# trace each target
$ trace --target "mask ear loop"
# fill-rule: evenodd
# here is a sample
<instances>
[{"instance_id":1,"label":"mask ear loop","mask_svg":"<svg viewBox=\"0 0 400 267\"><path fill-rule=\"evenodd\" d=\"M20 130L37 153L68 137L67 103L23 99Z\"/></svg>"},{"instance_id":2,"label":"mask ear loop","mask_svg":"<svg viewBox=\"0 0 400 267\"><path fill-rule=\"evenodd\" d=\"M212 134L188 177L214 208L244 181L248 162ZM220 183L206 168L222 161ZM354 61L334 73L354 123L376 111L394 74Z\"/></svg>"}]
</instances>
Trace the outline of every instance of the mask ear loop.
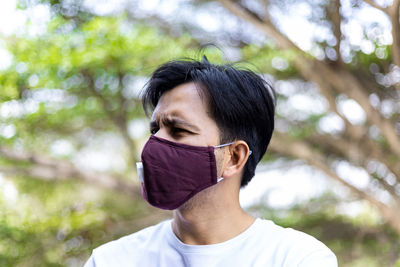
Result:
<instances>
[{"instance_id":1,"label":"mask ear loop","mask_svg":"<svg viewBox=\"0 0 400 267\"><path fill-rule=\"evenodd\" d=\"M215 146L213 147L218 148L219 148L231 145L232 144L234 144L234 142L230 142L230 143L223 144Z\"/></svg>"},{"instance_id":2,"label":"mask ear loop","mask_svg":"<svg viewBox=\"0 0 400 267\"><path fill-rule=\"evenodd\" d=\"M215 148L219 148L224 147L229 145L234 144L234 142L230 142L230 143L223 144L215 146L213 147ZM252 150L249 150L249 157L252 153Z\"/></svg>"}]
</instances>

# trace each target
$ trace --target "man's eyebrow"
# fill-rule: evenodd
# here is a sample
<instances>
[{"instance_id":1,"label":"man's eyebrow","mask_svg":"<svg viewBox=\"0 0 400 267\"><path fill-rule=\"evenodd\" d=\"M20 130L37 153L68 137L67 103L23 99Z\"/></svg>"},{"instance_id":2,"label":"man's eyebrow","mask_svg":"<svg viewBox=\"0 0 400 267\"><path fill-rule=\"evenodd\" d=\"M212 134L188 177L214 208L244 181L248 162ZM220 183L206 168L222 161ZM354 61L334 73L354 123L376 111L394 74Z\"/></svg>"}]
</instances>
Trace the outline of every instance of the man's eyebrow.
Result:
<instances>
[{"instance_id":1,"label":"man's eyebrow","mask_svg":"<svg viewBox=\"0 0 400 267\"><path fill-rule=\"evenodd\" d=\"M162 123L167 126L181 126L186 127L192 130L196 131L200 131L200 130L197 126L190 123L180 118L176 117L172 117L163 116L161 119ZM157 119L150 122L150 129L158 127L159 123L158 120L160 119Z\"/></svg>"}]
</instances>

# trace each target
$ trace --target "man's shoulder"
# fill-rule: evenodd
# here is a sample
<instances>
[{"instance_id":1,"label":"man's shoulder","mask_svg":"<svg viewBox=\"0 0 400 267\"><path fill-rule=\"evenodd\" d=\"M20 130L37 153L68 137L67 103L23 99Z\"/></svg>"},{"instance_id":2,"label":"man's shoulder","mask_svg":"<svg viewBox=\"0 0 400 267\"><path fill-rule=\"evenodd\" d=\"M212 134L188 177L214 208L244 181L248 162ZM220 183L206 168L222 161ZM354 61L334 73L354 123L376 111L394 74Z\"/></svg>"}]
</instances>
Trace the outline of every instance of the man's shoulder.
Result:
<instances>
[{"instance_id":1,"label":"man's shoulder","mask_svg":"<svg viewBox=\"0 0 400 267\"><path fill-rule=\"evenodd\" d=\"M271 238L269 240L273 239L281 243L298 244L303 246L306 245L316 248L323 247L327 247L323 243L314 237L308 234L298 230L291 228L287 228L276 224L270 220L261 219L261 224L262 226L258 228Z\"/></svg>"},{"instance_id":2,"label":"man's shoulder","mask_svg":"<svg viewBox=\"0 0 400 267\"><path fill-rule=\"evenodd\" d=\"M310 262L310 260L315 261L325 261L332 264L326 266L337 266L336 257L332 251L323 243L316 238L304 232L291 228L287 228L280 226L269 220L261 220L261 227L259 228L263 235L267 237L269 245L273 245L275 252L280 255L285 255L286 261L289 262Z\"/></svg>"},{"instance_id":3,"label":"man's shoulder","mask_svg":"<svg viewBox=\"0 0 400 267\"><path fill-rule=\"evenodd\" d=\"M150 243L153 246L155 246L157 240L162 240L163 238L162 233L166 231L170 224L170 220L167 220L152 226L150 226L139 231L122 237L118 239L104 244L96 248L93 252L94 254L103 255L107 254L110 255L125 253L132 254L132 247L137 251L148 246Z\"/></svg>"}]
</instances>

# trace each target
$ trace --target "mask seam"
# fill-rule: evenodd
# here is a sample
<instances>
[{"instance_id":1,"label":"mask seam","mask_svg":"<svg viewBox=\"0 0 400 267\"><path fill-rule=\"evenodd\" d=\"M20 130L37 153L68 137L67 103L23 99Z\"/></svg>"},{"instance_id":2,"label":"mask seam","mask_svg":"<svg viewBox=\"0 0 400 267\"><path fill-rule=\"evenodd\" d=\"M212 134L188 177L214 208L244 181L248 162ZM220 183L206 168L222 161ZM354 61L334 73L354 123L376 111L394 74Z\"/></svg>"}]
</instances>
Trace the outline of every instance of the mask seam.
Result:
<instances>
[{"instance_id":1,"label":"mask seam","mask_svg":"<svg viewBox=\"0 0 400 267\"><path fill-rule=\"evenodd\" d=\"M169 146L170 147L174 148L187 150L204 152L204 153L208 152L210 147L213 148L215 147L211 146L196 146L180 143L174 142L156 137L152 139L152 141L157 142L161 142Z\"/></svg>"}]
</instances>

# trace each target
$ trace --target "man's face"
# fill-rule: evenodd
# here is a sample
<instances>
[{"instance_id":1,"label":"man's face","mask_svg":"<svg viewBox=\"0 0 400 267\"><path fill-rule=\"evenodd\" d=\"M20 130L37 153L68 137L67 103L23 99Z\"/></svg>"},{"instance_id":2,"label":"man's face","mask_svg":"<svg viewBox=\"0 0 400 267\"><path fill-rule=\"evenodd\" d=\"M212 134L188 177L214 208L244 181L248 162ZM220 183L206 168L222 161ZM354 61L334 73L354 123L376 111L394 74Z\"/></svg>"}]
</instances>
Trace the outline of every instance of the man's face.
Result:
<instances>
[{"instance_id":1,"label":"man's face","mask_svg":"<svg viewBox=\"0 0 400 267\"><path fill-rule=\"evenodd\" d=\"M150 130L155 136L166 139L170 141L196 146L214 146L220 144L219 130L215 122L208 114L208 110L207 105L204 100L200 96L195 84L193 83L187 83L178 86L164 93L161 97L152 115L150 126ZM210 187L195 195L180 207L181 210L192 210L197 207L201 207L212 196L219 195L215 191L215 187ZM222 175L224 156L225 149L216 149L215 152L218 178Z\"/></svg>"},{"instance_id":2,"label":"man's face","mask_svg":"<svg viewBox=\"0 0 400 267\"><path fill-rule=\"evenodd\" d=\"M208 114L208 109L204 99L201 98L195 84L193 83L184 83L164 93L161 97L154 111L151 119L150 130L155 136L180 143L197 146L214 146L219 144L219 130L214 120Z\"/></svg>"}]
</instances>

